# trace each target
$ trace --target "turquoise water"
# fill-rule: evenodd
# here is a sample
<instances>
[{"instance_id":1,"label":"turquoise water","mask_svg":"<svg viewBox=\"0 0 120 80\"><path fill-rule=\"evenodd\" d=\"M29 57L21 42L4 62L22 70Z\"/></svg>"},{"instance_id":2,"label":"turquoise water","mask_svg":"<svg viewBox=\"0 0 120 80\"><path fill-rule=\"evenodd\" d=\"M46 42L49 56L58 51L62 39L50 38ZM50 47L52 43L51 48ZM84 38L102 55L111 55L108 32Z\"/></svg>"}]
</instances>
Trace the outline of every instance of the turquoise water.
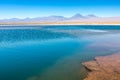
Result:
<instances>
[{"instance_id":1,"label":"turquoise water","mask_svg":"<svg viewBox=\"0 0 120 80\"><path fill-rule=\"evenodd\" d=\"M81 63L90 60L94 59L95 56L106 55L114 53L119 51L120 43L119 44L120 38L120 26L41 26L9 26L7 27L0 27L0 80L82 80L84 76L85 72L85 71Z\"/></svg>"}]
</instances>

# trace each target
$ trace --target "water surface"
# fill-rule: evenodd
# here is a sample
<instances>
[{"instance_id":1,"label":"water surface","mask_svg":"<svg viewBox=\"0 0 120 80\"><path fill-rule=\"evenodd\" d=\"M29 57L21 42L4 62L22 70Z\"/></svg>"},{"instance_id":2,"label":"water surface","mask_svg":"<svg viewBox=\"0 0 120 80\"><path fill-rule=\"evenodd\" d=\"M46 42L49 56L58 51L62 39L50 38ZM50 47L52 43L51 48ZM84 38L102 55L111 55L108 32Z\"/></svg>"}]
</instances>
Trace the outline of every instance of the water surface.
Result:
<instances>
[{"instance_id":1,"label":"water surface","mask_svg":"<svg viewBox=\"0 0 120 80\"><path fill-rule=\"evenodd\" d=\"M89 60L94 59L95 56L106 55L114 53L119 51L120 43L119 44L120 38L120 26L102 26L98 25L100 26L16 26L12 27L12 26L5 27L0 27L0 80L82 80L86 74L86 72L84 68L81 63Z\"/></svg>"}]
</instances>

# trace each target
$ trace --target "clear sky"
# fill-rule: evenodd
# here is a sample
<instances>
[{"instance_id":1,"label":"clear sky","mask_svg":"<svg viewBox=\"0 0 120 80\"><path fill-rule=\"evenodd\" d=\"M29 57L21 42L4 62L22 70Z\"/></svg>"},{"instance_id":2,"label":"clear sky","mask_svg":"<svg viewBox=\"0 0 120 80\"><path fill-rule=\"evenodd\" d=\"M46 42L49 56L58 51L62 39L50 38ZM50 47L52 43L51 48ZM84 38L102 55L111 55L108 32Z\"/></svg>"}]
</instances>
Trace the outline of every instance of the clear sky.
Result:
<instances>
[{"instance_id":1,"label":"clear sky","mask_svg":"<svg viewBox=\"0 0 120 80\"><path fill-rule=\"evenodd\" d=\"M94 14L98 16L120 16L120 0L0 0L0 19L9 18L22 18L31 17L29 18L35 17L39 17L53 15L59 15L68 17L73 15L77 13L79 13L83 15L92 14Z\"/></svg>"}]
</instances>

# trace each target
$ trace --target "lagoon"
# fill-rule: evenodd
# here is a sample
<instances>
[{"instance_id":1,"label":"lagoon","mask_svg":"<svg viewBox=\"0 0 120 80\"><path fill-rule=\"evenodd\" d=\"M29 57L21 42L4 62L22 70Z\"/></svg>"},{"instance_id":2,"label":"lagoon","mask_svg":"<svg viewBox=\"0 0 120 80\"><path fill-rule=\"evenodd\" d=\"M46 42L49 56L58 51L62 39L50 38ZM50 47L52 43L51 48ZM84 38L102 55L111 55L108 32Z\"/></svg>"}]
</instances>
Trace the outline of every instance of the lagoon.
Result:
<instances>
[{"instance_id":1,"label":"lagoon","mask_svg":"<svg viewBox=\"0 0 120 80\"><path fill-rule=\"evenodd\" d=\"M83 80L86 74L86 71L82 65L82 63L89 60L94 59L95 56L106 55L114 53L119 51L120 43L119 44L120 38L120 26L104 25L98 25L100 26L94 25L85 25L79 26L81 25L73 25L69 26L61 25L55 26L49 26L6 26L0 27L0 80Z\"/></svg>"}]
</instances>

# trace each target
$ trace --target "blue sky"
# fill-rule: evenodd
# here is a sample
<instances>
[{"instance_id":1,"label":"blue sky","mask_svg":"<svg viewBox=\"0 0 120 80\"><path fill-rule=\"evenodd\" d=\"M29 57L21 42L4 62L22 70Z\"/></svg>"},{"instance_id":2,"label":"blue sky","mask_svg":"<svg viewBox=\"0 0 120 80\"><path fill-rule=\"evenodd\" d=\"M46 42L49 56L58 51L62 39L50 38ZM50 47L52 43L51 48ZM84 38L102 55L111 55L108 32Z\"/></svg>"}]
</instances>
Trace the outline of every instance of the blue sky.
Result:
<instances>
[{"instance_id":1,"label":"blue sky","mask_svg":"<svg viewBox=\"0 0 120 80\"><path fill-rule=\"evenodd\" d=\"M0 19L9 18L21 18L32 17L30 18L35 17L39 17L53 15L59 15L68 17L73 15L77 13L79 13L83 15L92 14L94 14L100 16L120 16L120 0L1 0L0 3Z\"/></svg>"}]
</instances>

